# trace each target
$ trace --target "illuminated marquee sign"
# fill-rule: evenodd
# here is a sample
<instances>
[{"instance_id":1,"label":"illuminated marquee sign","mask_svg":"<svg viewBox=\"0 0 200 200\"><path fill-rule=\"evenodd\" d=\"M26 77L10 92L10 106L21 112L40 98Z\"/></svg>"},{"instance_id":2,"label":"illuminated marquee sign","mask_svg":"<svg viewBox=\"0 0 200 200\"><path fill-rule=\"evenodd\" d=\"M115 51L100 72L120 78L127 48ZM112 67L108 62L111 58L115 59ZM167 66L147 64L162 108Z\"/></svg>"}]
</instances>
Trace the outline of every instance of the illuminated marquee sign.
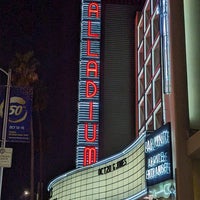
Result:
<instances>
[{"instance_id":1,"label":"illuminated marquee sign","mask_svg":"<svg viewBox=\"0 0 200 200\"><path fill-rule=\"evenodd\" d=\"M147 134L145 145L146 171L146 177L147 185L150 186L172 178L172 165L171 144L171 139L170 124L169 124L164 125L164 126L152 133Z\"/></svg>"},{"instance_id":2,"label":"illuminated marquee sign","mask_svg":"<svg viewBox=\"0 0 200 200\"><path fill-rule=\"evenodd\" d=\"M89 0L82 0L81 32L80 55L80 63L79 86L79 91L78 114L78 124L77 147L76 168L81 167L89 165L95 163L98 159L98 144L99 122L99 84L100 62L100 45L101 23L101 4L100 0L93 1Z\"/></svg>"},{"instance_id":3,"label":"illuminated marquee sign","mask_svg":"<svg viewBox=\"0 0 200 200\"><path fill-rule=\"evenodd\" d=\"M98 170L98 175L101 175L106 174L110 172L114 171L126 165L127 165L127 161L126 158L123 159L117 162L112 164L99 169Z\"/></svg>"}]
</instances>

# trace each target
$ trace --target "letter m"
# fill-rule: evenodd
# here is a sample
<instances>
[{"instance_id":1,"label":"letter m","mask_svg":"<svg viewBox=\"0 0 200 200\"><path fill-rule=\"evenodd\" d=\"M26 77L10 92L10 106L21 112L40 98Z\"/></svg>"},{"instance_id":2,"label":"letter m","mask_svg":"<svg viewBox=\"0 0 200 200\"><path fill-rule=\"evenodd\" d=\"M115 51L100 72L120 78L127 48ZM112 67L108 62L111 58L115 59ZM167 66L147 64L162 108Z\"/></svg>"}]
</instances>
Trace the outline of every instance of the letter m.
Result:
<instances>
[{"instance_id":1,"label":"letter m","mask_svg":"<svg viewBox=\"0 0 200 200\"><path fill-rule=\"evenodd\" d=\"M97 152L96 148L93 146L88 146L84 148L84 162L83 160L84 164L83 162L84 166L86 166L92 164L96 162L96 159L97 155L96 157Z\"/></svg>"}]
</instances>

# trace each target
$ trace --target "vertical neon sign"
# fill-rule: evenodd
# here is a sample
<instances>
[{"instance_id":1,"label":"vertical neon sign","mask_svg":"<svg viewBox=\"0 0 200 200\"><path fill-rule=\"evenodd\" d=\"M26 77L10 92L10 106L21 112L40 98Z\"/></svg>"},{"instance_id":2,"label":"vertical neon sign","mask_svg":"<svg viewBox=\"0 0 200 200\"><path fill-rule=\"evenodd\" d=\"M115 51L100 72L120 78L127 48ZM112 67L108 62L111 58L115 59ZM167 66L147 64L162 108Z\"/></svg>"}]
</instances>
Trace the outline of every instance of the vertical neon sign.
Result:
<instances>
[{"instance_id":1,"label":"vertical neon sign","mask_svg":"<svg viewBox=\"0 0 200 200\"><path fill-rule=\"evenodd\" d=\"M82 0L81 30L80 57L79 89L78 116L77 141L76 164L77 168L89 165L95 163L98 159L98 144L99 122L99 83L100 61L100 45L101 23L101 0Z\"/></svg>"}]
</instances>

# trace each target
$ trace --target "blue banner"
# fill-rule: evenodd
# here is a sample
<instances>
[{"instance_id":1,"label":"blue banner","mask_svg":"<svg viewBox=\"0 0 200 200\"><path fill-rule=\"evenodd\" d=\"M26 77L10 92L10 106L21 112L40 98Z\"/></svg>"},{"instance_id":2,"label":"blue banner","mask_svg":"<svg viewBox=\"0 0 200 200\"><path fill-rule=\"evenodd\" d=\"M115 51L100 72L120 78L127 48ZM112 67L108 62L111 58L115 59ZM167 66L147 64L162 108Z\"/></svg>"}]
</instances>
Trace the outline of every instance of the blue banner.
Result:
<instances>
[{"instance_id":1,"label":"blue banner","mask_svg":"<svg viewBox=\"0 0 200 200\"><path fill-rule=\"evenodd\" d=\"M11 87L10 93L9 114L7 128L7 141L10 142L29 142L30 140L31 126L32 106L32 97L33 95L32 88L20 87ZM0 129L2 133L3 118L4 112L5 98L5 94L6 88L7 87L4 86L0 87Z\"/></svg>"},{"instance_id":2,"label":"blue banner","mask_svg":"<svg viewBox=\"0 0 200 200\"><path fill-rule=\"evenodd\" d=\"M145 143L145 154L146 172L146 176L147 186L151 186L157 184L166 180L169 180L173 178L172 167L172 161L171 140L171 132L170 123L167 123L160 128L156 130L153 132L147 132L147 135Z\"/></svg>"}]
</instances>

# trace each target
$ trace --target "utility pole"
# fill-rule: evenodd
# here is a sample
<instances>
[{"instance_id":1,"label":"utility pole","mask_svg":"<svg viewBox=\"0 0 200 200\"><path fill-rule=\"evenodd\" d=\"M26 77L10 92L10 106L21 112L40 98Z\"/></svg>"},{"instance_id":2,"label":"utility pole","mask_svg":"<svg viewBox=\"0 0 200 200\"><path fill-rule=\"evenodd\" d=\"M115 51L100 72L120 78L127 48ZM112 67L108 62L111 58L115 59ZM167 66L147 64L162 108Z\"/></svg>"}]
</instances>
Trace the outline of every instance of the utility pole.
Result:
<instances>
[{"instance_id":1,"label":"utility pole","mask_svg":"<svg viewBox=\"0 0 200 200\"><path fill-rule=\"evenodd\" d=\"M11 79L11 69L9 69L9 72L7 72L1 68L0 67L0 71L4 73L7 77L6 95L4 110L3 124L2 135L1 144L1 148L5 148L6 146L6 141L7 129L8 123L9 107L10 95ZM2 187L3 175L3 167L0 167L0 200L1 198Z\"/></svg>"}]
</instances>

